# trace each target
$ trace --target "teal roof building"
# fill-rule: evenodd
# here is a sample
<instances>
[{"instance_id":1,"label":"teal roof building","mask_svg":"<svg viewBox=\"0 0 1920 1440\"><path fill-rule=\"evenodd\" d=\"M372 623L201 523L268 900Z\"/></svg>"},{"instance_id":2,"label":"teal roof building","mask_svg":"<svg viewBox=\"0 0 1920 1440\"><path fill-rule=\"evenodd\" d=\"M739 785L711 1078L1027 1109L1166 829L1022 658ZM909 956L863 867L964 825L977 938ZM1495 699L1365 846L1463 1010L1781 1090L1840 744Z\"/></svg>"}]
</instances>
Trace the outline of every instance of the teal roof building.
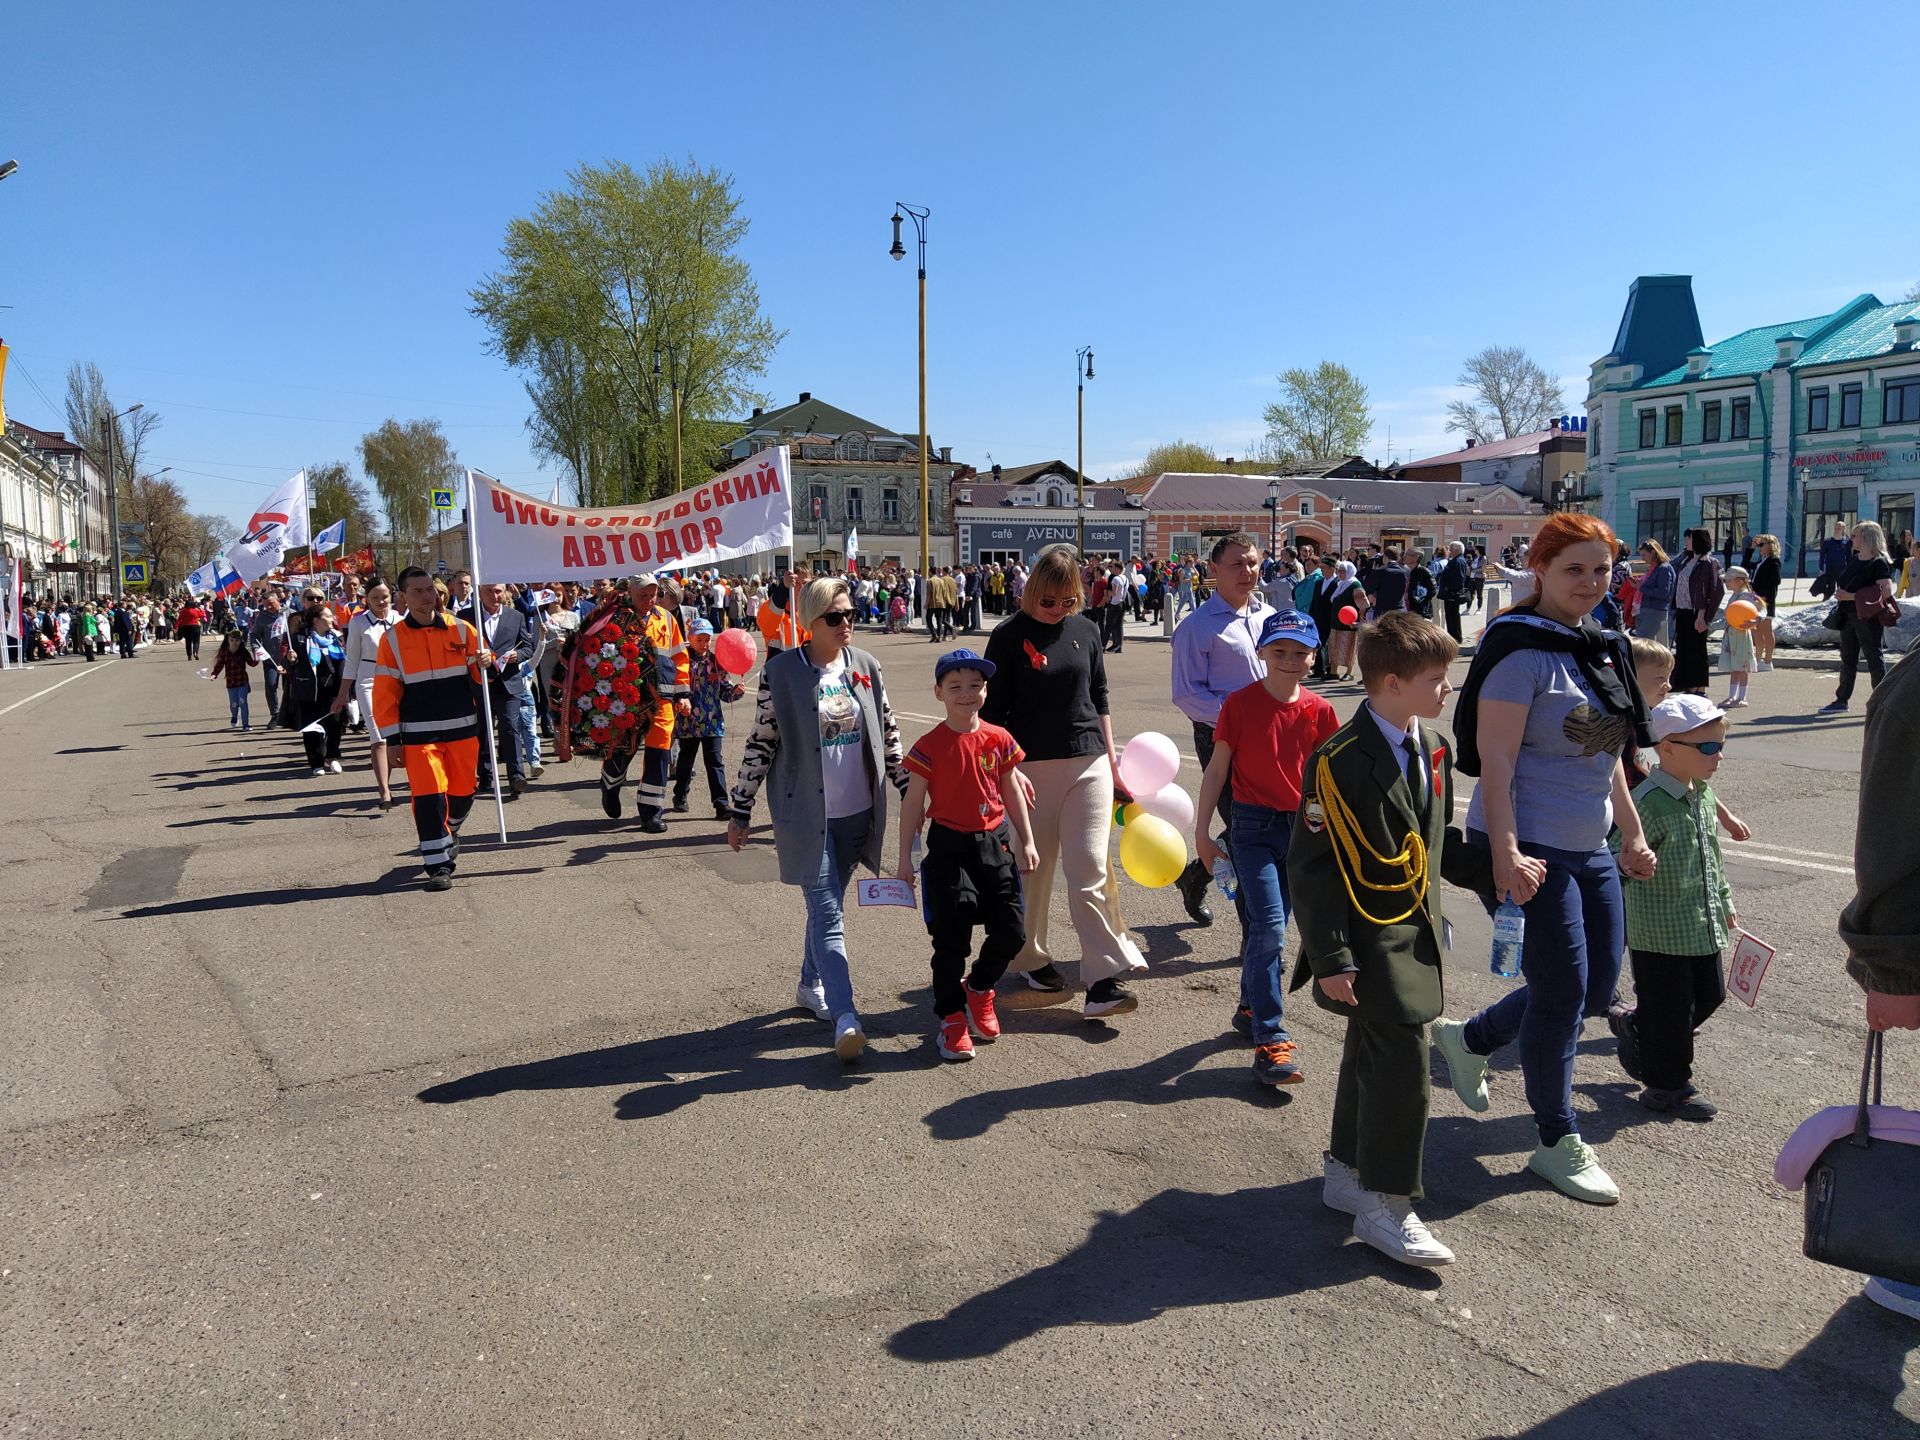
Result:
<instances>
[{"instance_id":1,"label":"teal roof building","mask_svg":"<svg viewBox=\"0 0 1920 1440\"><path fill-rule=\"evenodd\" d=\"M1836 525L1877 519L1892 541L1914 525L1914 499L1920 488L1920 301L1886 304L1872 294L1861 294L1827 314L1755 326L1709 345L1703 342L1690 276L1657 275L1634 280L1612 350L1592 365L1588 396L1588 490L1598 494L1597 509L1629 546L1650 538L1674 551L1686 530L1704 527L1720 550L1730 536L1737 552L1749 536L1768 532L1779 538L1787 576L1816 574L1820 541Z\"/></svg>"}]
</instances>

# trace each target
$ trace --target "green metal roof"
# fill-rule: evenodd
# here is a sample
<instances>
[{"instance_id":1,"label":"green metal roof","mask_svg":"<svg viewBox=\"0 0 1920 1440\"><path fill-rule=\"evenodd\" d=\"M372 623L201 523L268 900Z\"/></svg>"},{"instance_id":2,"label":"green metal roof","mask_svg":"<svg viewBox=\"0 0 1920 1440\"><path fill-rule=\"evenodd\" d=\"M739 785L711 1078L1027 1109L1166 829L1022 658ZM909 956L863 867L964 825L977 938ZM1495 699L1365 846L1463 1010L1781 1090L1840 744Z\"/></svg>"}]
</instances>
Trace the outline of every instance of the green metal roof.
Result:
<instances>
[{"instance_id":1,"label":"green metal roof","mask_svg":"<svg viewBox=\"0 0 1920 1440\"><path fill-rule=\"evenodd\" d=\"M1642 379L1634 388L1647 389L1683 383L1691 378L1723 378L1764 373L1772 368L1777 358L1776 343L1780 338L1797 331L1805 335L1821 324L1825 317L1809 319L1757 327L1743 331L1713 345L1711 361L1701 377L1689 377L1684 364L1660 374Z\"/></svg>"},{"instance_id":2,"label":"green metal roof","mask_svg":"<svg viewBox=\"0 0 1920 1440\"><path fill-rule=\"evenodd\" d=\"M740 422L747 433L785 428L811 433L836 436L856 432L906 438L890 428L865 419L809 395L806 399L768 410Z\"/></svg>"},{"instance_id":3,"label":"green metal roof","mask_svg":"<svg viewBox=\"0 0 1920 1440\"><path fill-rule=\"evenodd\" d=\"M1914 301L1885 306L1872 294L1861 294L1827 315L1745 330L1712 346L1710 363L1701 376L1689 377L1684 364L1641 380L1633 389L1652 389L1696 380L1760 374L1771 370L1777 362L1777 341L1791 337L1806 341L1794 369L1865 359L1891 352L1896 344L1894 325L1920 309Z\"/></svg>"},{"instance_id":4,"label":"green metal roof","mask_svg":"<svg viewBox=\"0 0 1920 1440\"><path fill-rule=\"evenodd\" d=\"M1821 365L1868 358L1892 352L1896 345L1895 324L1920 310L1920 305L1911 300L1892 305L1875 305L1809 346L1800 357L1798 366Z\"/></svg>"}]
</instances>

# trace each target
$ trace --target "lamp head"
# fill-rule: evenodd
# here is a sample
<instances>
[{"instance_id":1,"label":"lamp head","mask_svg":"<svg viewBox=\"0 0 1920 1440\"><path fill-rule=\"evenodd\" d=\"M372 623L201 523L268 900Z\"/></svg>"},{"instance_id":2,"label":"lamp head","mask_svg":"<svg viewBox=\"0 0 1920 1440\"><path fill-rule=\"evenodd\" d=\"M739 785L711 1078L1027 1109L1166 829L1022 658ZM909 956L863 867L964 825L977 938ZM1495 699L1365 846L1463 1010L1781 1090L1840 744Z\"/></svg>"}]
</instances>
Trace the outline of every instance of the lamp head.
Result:
<instances>
[{"instance_id":1,"label":"lamp head","mask_svg":"<svg viewBox=\"0 0 1920 1440\"><path fill-rule=\"evenodd\" d=\"M897 209L891 217L891 222L893 229L893 239L889 253L896 261L904 259L906 253L902 237L902 229L904 218Z\"/></svg>"},{"instance_id":2,"label":"lamp head","mask_svg":"<svg viewBox=\"0 0 1920 1440\"><path fill-rule=\"evenodd\" d=\"M1085 378L1094 378L1093 359L1093 352L1090 346L1086 351L1086 359Z\"/></svg>"},{"instance_id":3,"label":"lamp head","mask_svg":"<svg viewBox=\"0 0 1920 1440\"><path fill-rule=\"evenodd\" d=\"M9 159L0 163L0 179L4 179L12 175L18 168L17 160Z\"/></svg>"}]
</instances>

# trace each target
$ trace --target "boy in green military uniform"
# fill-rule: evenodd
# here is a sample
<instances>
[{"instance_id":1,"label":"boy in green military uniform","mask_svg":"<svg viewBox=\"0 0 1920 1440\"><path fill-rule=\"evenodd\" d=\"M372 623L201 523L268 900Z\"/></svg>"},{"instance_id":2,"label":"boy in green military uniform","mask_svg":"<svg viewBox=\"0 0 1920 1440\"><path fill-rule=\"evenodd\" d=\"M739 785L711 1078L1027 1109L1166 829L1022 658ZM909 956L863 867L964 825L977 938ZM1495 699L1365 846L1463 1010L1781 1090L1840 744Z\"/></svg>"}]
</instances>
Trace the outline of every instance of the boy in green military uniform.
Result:
<instances>
[{"instance_id":1,"label":"boy in green military uniform","mask_svg":"<svg viewBox=\"0 0 1920 1440\"><path fill-rule=\"evenodd\" d=\"M1437 718L1452 688L1447 673L1459 647L1443 630L1411 612L1393 611L1360 632L1357 653L1368 698L1355 716L1313 755L1303 779L1301 818L1287 860L1302 949L1292 988L1313 978L1316 1003L1348 1020L1324 1173L1323 1203L1354 1217L1353 1235L1401 1263L1431 1267L1453 1262L1453 1253L1430 1234L1411 1207L1422 1195L1422 1164L1429 1095L1426 1024L1442 1013L1442 861L1451 880L1485 890L1460 831L1447 829L1454 804L1450 742L1422 722Z\"/></svg>"}]
</instances>

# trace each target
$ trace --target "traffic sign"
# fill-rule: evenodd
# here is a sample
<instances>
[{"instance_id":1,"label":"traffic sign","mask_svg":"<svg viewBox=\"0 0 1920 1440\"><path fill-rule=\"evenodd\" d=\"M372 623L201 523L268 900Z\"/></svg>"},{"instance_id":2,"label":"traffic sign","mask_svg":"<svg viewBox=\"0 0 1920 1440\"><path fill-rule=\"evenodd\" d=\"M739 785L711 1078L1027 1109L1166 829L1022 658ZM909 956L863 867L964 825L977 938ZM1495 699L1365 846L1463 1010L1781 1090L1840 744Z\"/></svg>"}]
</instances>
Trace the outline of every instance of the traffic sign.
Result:
<instances>
[{"instance_id":1,"label":"traffic sign","mask_svg":"<svg viewBox=\"0 0 1920 1440\"><path fill-rule=\"evenodd\" d=\"M148 583L147 563L142 561L127 561L122 563L122 588L145 588Z\"/></svg>"},{"instance_id":2,"label":"traffic sign","mask_svg":"<svg viewBox=\"0 0 1920 1440\"><path fill-rule=\"evenodd\" d=\"M440 511L451 511L456 508L453 489L431 489L431 508Z\"/></svg>"}]
</instances>

